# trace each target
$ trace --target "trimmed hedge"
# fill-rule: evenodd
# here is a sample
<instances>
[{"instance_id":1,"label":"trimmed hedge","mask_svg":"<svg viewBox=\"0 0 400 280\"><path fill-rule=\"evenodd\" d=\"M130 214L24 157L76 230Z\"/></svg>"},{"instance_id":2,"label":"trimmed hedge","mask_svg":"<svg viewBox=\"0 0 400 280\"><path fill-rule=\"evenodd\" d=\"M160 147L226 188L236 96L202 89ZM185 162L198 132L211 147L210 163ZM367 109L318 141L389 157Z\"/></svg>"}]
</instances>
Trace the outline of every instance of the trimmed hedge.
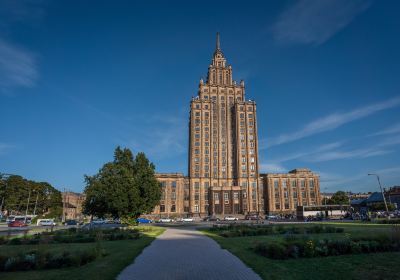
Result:
<instances>
[{"instance_id":1,"label":"trimmed hedge","mask_svg":"<svg viewBox=\"0 0 400 280\"><path fill-rule=\"evenodd\" d=\"M400 239L397 235L387 236L383 235L372 238L349 238L337 240L323 239L309 239L304 236L301 238L297 238L290 236L281 241L272 243L259 243L253 248L255 252L263 256L274 259L307 258L333 256L351 254L373 253L382 252L400 251Z\"/></svg>"},{"instance_id":2,"label":"trimmed hedge","mask_svg":"<svg viewBox=\"0 0 400 280\"><path fill-rule=\"evenodd\" d=\"M36 234L30 237L13 238L8 240L4 238L0 239L0 245L26 245L45 244L76 243L90 243L94 242L99 239L106 241L122 240L131 239L138 239L140 235L139 231L134 229L125 230L117 229L99 229L85 230L73 228L65 230L60 230L52 232L44 232Z\"/></svg>"},{"instance_id":3,"label":"trimmed hedge","mask_svg":"<svg viewBox=\"0 0 400 280\"><path fill-rule=\"evenodd\" d=\"M54 253L37 251L33 251L15 256L4 256L0 255L0 271L25 271L29 270L50 269L66 267L77 266L81 266L93 261L98 257L106 255L105 254L104 250L98 251L95 249L88 250L75 252L64 251L61 253Z\"/></svg>"},{"instance_id":4,"label":"trimmed hedge","mask_svg":"<svg viewBox=\"0 0 400 280\"><path fill-rule=\"evenodd\" d=\"M231 237L254 236L266 235L281 234L309 234L332 233L343 233L345 228L339 228L331 226L325 226L319 225L299 227L291 226L281 226L283 225L275 226L260 226L252 225L254 226L246 225L231 225L227 226L219 227L214 227L209 229L210 231L215 232L219 235L223 237Z\"/></svg>"}]
</instances>

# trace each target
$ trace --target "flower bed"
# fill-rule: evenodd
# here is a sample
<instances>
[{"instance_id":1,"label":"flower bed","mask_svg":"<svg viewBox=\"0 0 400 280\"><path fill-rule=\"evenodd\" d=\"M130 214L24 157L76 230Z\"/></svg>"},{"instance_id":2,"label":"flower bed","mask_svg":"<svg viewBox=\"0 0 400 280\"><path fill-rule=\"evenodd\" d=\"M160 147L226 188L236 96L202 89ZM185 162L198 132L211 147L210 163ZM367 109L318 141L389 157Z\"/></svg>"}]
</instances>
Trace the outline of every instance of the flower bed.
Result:
<instances>
[{"instance_id":1,"label":"flower bed","mask_svg":"<svg viewBox=\"0 0 400 280\"><path fill-rule=\"evenodd\" d=\"M331 233L343 233L345 229L329 226L325 226L317 225L304 227L286 226L261 226L251 225L253 226L245 225L228 225L230 226L216 227L210 228L209 231L214 232L223 237L231 237L254 236L264 235L283 234L308 234Z\"/></svg>"},{"instance_id":2,"label":"flower bed","mask_svg":"<svg viewBox=\"0 0 400 280\"><path fill-rule=\"evenodd\" d=\"M78 251L76 252L64 251L60 253L48 252L44 252L39 250L35 250L25 253L21 253L15 256L6 256L0 255L0 271L21 271L45 269L49 269L66 267L77 266L81 266L93 261L97 258L105 255L105 250L89 249L91 250Z\"/></svg>"},{"instance_id":3,"label":"flower bed","mask_svg":"<svg viewBox=\"0 0 400 280\"><path fill-rule=\"evenodd\" d=\"M44 232L36 234L32 236L26 236L19 238L13 238L9 239L5 238L0 238L0 245L23 245L46 244L73 243L86 243L95 242L99 238L106 241L120 240L133 239L138 239L140 235L139 231L134 229L125 230L117 229L102 229L82 230L74 228L71 228L66 230L60 230L52 232Z\"/></svg>"},{"instance_id":4,"label":"flower bed","mask_svg":"<svg viewBox=\"0 0 400 280\"><path fill-rule=\"evenodd\" d=\"M337 240L327 239L314 239L303 236L299 238L291 235L287 236L281 241L259 243L253 248L255 252L263 256L274 259L307 258L333 256L351 254L386 252L400 251L400 244L399 229L393 229L393 233L391 236L385 235L373 237L357 238L352 238L348 235L346 238Z\"/></svg>"}]
</instances>

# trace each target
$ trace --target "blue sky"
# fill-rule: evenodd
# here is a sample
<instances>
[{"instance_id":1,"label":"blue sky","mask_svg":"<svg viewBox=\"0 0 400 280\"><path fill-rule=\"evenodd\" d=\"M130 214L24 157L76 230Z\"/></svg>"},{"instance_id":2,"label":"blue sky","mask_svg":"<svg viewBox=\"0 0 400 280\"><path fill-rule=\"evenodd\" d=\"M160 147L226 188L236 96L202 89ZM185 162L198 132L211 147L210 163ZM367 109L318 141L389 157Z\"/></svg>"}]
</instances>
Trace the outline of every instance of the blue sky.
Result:
<instances>
[{"instance_id":1,"label":"blue sky","mask_svg":"<svg viewBox=\"0 0 400 280\"><path fill-rule=\"evenodd\" d=\"M358 191L374 191L378 189L376 179L365 175L370 172L378 172L385 187L400 185L400 32L399 1L324 0L274 1L204 1L197 3L190 1L95 1L49 1L0 1L0 172L16 173L35 180L48 181L56 187L81 191L84 187L84 174L92 175L106 162L112 159L114 149L118 145L130 148L133 152L144 151L155 164L159 172L187 172L188 113L190 100L197 92L199 78L205 77L215 45L215 32L221 32L221 46L237 80L245 79L247 98L257 100L261 172L283 172L300 167L307 167L321 174L321 191L349 190Z\"/></svg>"}]
</instances>

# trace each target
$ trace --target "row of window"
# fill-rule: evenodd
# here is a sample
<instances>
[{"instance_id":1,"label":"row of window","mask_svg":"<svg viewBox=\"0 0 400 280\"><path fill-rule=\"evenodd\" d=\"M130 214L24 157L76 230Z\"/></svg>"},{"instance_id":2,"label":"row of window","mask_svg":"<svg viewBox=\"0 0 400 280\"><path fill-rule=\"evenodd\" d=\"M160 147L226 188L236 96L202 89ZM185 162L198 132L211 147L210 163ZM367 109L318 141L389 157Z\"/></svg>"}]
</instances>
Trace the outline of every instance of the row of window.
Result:
<instances>
[{"instance_id":1,"label":"row of window","mask_svg":"<svg viewBox=\"0 0 400 280\"><path fill-rule=\"evenodd\" d=\"M292 187L297 187L297 180L295 179L292 180L288 179L282 179L281 182L283 187L287 187L289 183ZM314 187L314 179L309 179L309 187L312 188ZM274 183L274 187L278 187L279 185L279 181L280 180L276 179L272 182ZM300 179L300 183L301 187L305 187L305 179Z\"/></svg>"}]
</instances>

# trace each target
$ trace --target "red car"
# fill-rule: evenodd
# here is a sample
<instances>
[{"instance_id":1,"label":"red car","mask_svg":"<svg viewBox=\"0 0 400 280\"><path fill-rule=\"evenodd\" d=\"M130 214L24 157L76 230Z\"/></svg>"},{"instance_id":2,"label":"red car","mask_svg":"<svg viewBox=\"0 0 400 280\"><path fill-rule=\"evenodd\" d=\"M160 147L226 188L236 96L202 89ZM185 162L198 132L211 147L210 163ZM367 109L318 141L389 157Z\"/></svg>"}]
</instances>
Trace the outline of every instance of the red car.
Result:
<instances>
[{"instance_id":1,"label":"red car","mask_svg":"<svg viewBox=\"0 0 400 280\"><path fill-rule=\"evenodd\" d=\"M27 224L21 221L17 221L19 220L11 222L8 224L8 227L24 227L28 226Z\"/></svg>"}]
</instances>

